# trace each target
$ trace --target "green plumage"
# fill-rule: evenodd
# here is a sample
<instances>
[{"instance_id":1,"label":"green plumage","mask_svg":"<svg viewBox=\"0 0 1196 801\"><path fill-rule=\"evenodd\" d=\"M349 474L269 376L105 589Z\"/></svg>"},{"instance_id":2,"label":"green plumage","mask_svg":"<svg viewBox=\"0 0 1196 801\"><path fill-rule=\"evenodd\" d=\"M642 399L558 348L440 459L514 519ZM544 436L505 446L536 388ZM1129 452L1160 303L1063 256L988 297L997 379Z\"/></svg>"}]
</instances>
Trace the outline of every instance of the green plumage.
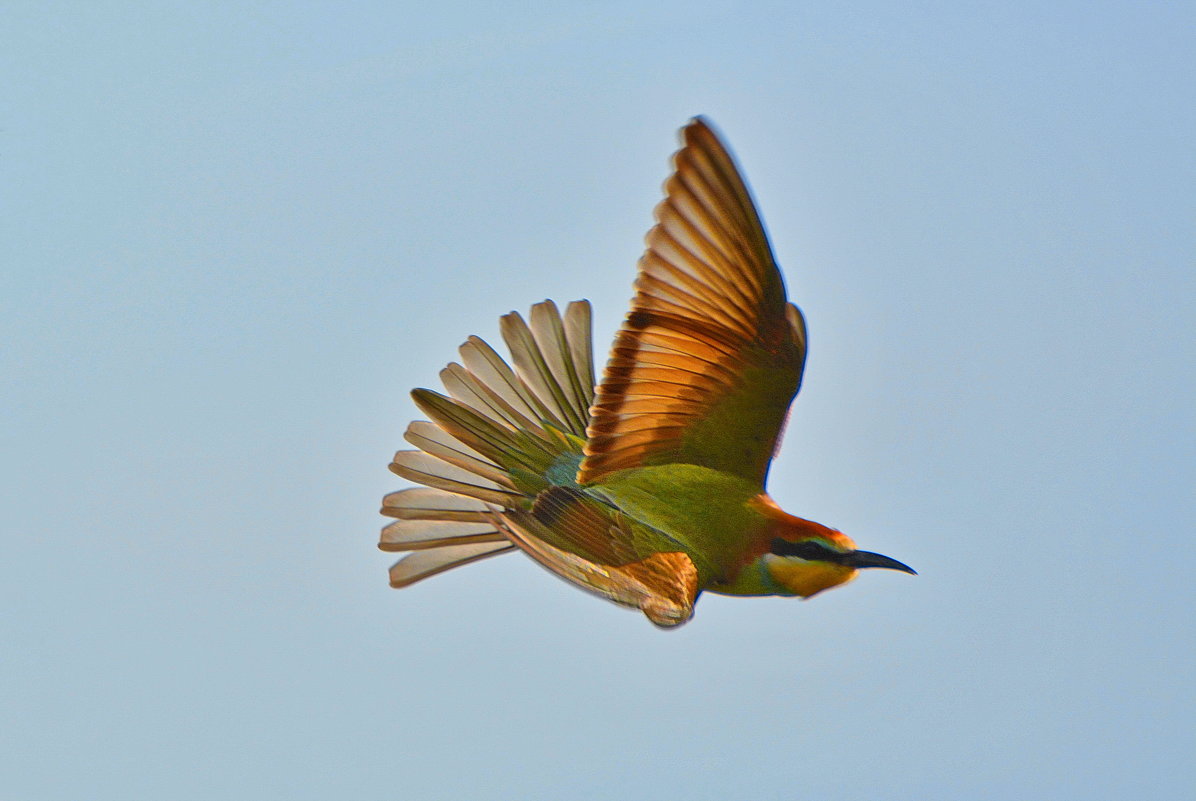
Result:
<instances>
[{"instance_id":1,"label":"green plumage","mask_svg":"<svg viewBox=\"0 0 1196 801\"><path fill-rule=\"evenodd\" d=\"M806 597L848 580L854 572L838 557L854 546L843 534L780 512L763 490L790 403L801 384L808 335L801 311L790 302L750 194L729 153L703 119L688 124L639 266L631 312L619 329L600 381L595 381L588 302L571 302L563 316L550 300L534 305L527 320L512 311L499 324L511 356L510 365L482 340L472 336L441 375L447 395L420 388L412 396L433 423L414 422L405 436L418 450L397 453L391 470L430 489L389 494L383 512L400 520L383 531L384 549L417 551L391 568L391 584L401 587L452 567L517 548L557 575L614 602L640 608L658 626L675 626L687 621L702 590L734 594L794 594ZM783 542L826 539L826 552L787 549ZM892 560L863 552L863 566L893 566Z\"/></svg>"},{"instance_id":2,"label":"green plumage","mask_svg":"<svg viewBox=\"0 0 1196 801\"><path fill-rule=\"evenodd\" d=\"M640 526L653 531L658 551L682 550L692 558L705 585L711 582L730 580L726 573L727 566L735 564L742 551L745 540L763 529L768 523L761 513L749 505L749 501L760 493L759 487L739 477L696 465L672 464L625 470L608 476L601 483L585 487L588 492L617 508Z\"/></svg>"}]
</instances>

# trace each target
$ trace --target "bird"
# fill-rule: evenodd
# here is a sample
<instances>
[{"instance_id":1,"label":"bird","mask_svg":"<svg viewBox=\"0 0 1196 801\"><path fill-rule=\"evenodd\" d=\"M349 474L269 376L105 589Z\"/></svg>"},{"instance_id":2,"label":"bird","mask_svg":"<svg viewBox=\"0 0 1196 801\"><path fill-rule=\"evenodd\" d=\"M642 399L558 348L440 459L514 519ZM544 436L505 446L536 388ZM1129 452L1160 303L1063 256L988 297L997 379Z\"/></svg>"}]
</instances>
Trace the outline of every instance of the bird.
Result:
<instances>
[{"instance_id":1,"label":"bird","mask_svg":"<svg viewBox=\"0 0 1196 801\"><path fill-rule=\"evenodd\" d=\"M890 557L860 549L840 530L784 512L764 488L807 358L807 328L802 312L791 302L753 198L734 158L706 118L696 116L684 126L634 283L634 296L600 378L595 378L589 301L572 301L562 313L550 299L533 305L526 319L514 311L499 318L510 361L473 335L439 376L446 392L414 388L411 398L428 419L412 422L403 436L414 449L397 452L390 471L417 485L385 495L381 512L394 520L383 528L379 548L407 553L388 572L392 587L405 587L443 571L517 550L565 581L617 604L640 610L656 627L673 628L690 620L700 594L809 597L854 579L862 568L884 568L916 574L912 568Z\"/></svg>"}]
</instances>

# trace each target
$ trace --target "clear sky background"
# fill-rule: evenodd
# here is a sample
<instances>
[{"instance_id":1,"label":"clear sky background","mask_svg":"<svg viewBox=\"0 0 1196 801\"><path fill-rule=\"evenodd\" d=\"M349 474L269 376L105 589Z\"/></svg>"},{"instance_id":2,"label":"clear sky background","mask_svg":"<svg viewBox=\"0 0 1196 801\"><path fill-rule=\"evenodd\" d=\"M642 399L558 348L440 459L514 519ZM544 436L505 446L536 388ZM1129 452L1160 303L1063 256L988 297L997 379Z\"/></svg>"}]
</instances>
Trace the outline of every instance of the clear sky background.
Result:
<instances>
[{"instance_id":1,"label":"clear sky background","mask_svg":"<svg viewBox=\"0 0 1196 801\"><path fill-rule=\"evenodd\" d=\"M77 3L11 3L0 8L0 425L5 571L0 593L0 799L1105 799L1190 797L1196 748L1196 543L1196 10L1185 2L840 3ZM811 361L769 488L782 505L917 567L920 577L877 571L813 600L701 598L694 621L673 633L568 587L515 554L400 591L387 588L388 555L375 550L381 495L404 485L386 467L414 410L407 390L429 384L469 333L496 339L498 315L545 298L593 300L600 352L619 322L679 125L700 112L719 125L748 173L790 287L811 325Z\"/></svg>"}]
</instances>

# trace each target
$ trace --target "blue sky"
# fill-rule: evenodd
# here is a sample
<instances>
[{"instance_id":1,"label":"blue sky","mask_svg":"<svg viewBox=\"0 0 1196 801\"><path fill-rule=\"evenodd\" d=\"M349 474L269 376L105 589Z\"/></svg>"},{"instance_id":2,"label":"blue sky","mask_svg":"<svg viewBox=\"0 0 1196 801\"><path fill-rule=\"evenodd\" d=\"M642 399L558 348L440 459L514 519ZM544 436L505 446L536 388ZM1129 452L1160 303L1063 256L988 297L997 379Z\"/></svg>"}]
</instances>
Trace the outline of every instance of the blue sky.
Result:
<instances>
[{"instance_id":1,"label":"blue sky","mask_svg":"<svg viewBox=\"0 0 1196 801\"><path fill-rule=\"evenodd\" d=\"M0 621L0 796L44 799L1177 798L1192 788L1196 443L1196 149L1192 6L1178 3L575 3L523 8L446 4L6 4L0 14L0 441L7 570ZM388 556L375 550L380 496L404 485L385 468L415 410L406 391L430 384L469 333L497 340L497 316L545 298L592 300L601 352L625 311L636 261L681 123L701 112L721 127L751 181L792 294L810 320L811 360L769 488L782 505L917 567L920 577L877 571L813 600L702 598L694 622L672 633L569 588L518 556L501 557L400 592L386 587Z\"/></svg>"}]
</instances>

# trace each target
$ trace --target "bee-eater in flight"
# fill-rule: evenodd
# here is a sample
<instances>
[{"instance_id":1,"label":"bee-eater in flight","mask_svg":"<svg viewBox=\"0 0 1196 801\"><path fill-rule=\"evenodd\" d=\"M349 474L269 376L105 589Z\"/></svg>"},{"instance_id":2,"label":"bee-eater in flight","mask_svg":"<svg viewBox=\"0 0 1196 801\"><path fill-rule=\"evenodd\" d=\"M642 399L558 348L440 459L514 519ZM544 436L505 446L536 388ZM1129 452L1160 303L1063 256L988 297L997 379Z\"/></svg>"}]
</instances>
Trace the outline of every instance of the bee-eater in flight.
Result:
<instances>
[{"instance_id":1,"label":"bee-eater in flight","mask_svg":"<svg viewBox=\"0 0 1196 801\"><path fill-rule=\"evenodd\" d=\"M501 332L514 366L475 336L460 347L460 360L439 373L448 395L425 389L413 390L414 403L432 420L411 422L404 438L418 450L399 451L390 466L395 474L421 485L386 495L381 513L397 520L382 529L381 550L412 552L391 567L390 584L398 588L458 566L517 549L579 588L641 611L658 627L675 627L690 619L699 594L810 596L853 579L861 567L915 571L895 559L856 548L854 541L838 530L784 512L765 491L765 481L791 403L800 385L808 347L802 311L787 301L785 286L748 188L728 151L705 120L698 117L685 126L637 275L631 309L618 332L601 380L596 382L592 357L590 303L571 302L562 316L551 300L534 305L527 320L513 312L501 317Z\"/></svg>"}]
</instances>

